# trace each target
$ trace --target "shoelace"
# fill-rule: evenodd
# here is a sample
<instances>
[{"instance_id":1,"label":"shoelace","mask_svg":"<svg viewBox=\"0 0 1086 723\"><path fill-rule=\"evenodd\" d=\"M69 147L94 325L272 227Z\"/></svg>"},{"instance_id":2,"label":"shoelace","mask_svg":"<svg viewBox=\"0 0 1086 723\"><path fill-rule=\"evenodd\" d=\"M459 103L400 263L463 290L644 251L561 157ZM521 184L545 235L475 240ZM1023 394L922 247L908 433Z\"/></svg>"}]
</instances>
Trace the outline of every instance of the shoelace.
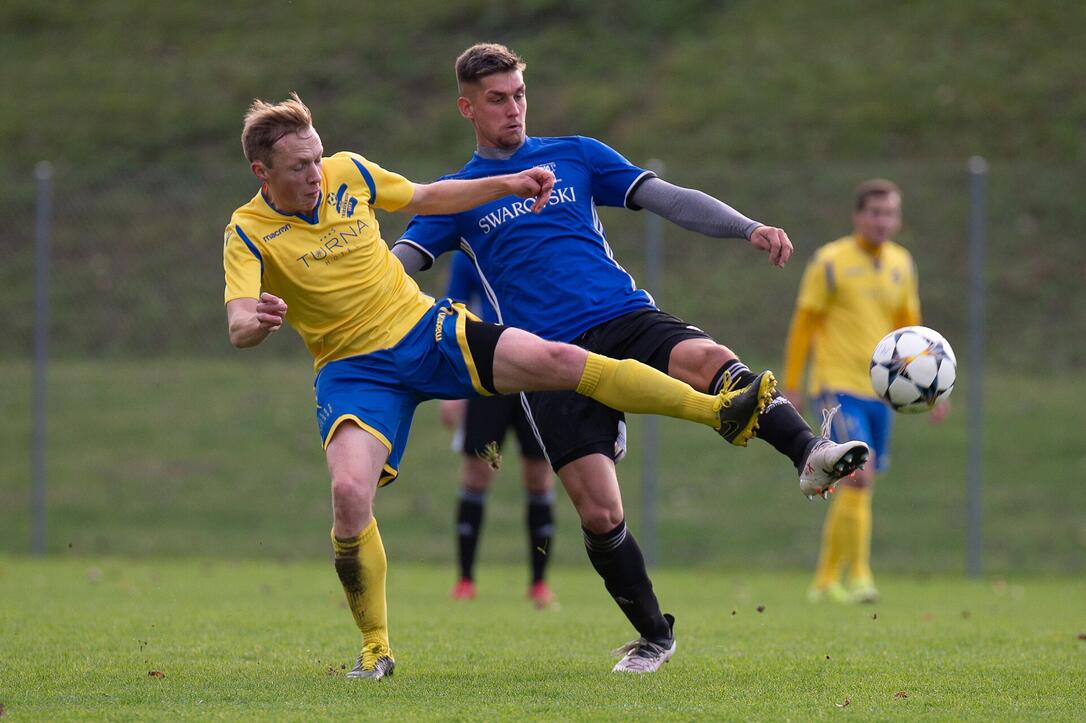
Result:
<instances>
[{"instance_id":1,"label":"shoelace","mask_svg":"<svg viewBox=\"0 0 1086 723\"><path fill-rule=\"evenodd\" d=\"M725 371L722 377L721 390L719 394L721 401L721 408L729 408L731 405L731 399L726 396L733 391L739 380L733 377L729 371Z\"/></svg>"},{"instance_id":2,"label":"shoelace","mask_svg":"<svg viewBox=\"0 0 1086 723\"><path fill-rule=\"evenodd\" d=\"M840 409L840 404L829 409L822 409L822 415L823 419L820 431L822 437L829 439L831 435L831 424L834 417Z\"/></svg>"},{"instance_id":3,"label":"shoelace","mask_svg":"<svg viewBox=\"0 0 1086 723\"><path fill-rule=\"evenodd\" d=\"M612 651L612 655L616 657L623 657L632 652L637 657L650 657L657 656L665 651L666 647L658 643L642 638L638 638Z\"/></svg>"}]
</instances>

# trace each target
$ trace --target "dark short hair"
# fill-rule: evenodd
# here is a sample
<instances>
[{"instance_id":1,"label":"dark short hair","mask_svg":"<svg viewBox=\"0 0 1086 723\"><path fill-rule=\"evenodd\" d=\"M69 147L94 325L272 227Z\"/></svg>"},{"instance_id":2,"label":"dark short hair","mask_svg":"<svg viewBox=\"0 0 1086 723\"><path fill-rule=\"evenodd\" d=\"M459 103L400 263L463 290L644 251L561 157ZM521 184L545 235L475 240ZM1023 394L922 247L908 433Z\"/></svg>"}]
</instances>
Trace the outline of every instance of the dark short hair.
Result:
<instances>
[{"instance_id":1,"label":"dark short hair","mask_svg":"<svg viewBox=\"0 0 1086 723\"><path fill-rule=\"evenodd\" d=\"M504 45L493 43L480 43L472 46L461 53L457 59L455 65L458 84L461 88L466 83L472 83L484 77L498 73L517 71L523 71L526 67L524 61L514 52Z\"/></svg>"},{"instance_id":2,"label":"dark short hair","mask_svg":"<svg viewBox=\"0 0 1086 723\"><path fill-rule=\"evenodd\" d=\"M901 196L900 188L890 180L879 178L865 180L856 187L855 198L855 210L860 211L864 209L868 200L873 197L884 196L895 194Z\"/></svg>"}]
</instances>

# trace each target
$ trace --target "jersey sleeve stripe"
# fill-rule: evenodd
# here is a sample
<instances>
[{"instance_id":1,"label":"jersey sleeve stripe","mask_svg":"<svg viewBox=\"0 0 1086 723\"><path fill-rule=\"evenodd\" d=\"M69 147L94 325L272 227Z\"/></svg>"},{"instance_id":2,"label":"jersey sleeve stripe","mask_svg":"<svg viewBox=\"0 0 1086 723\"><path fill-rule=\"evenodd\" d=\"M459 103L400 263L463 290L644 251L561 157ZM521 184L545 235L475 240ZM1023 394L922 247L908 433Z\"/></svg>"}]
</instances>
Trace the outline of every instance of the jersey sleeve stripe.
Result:
<instances>
[{"instance_id":1,"label":"jersey sleeve stripe","mask_svg":"<svg viewBox=\"0 0 1086 723\"><path fill-rule=\"evenodd\" d=\"M260 253L256 247L244 232L240 226L236 224L235 229L239 236L249 249L254 256L260 261L261 277L264 275L264 261Z\"/></svg>"},{"instance_id":2,"label":"jersey sleeve stripe","mask_svg":"<svg viewBox=\"0 0 1086 723\"><path fill-rule=\"evenodd\" d=\"M423 270L429 269L433 264L436 259L434 255L418 243L408 238L401 238L393 245L393 249L397 245L404 244L415 249L428 259L427 265Z\"/></svg>"},{"instance_id":3,"label":"jersey sleeve stripe","mask_svg":"<svg viewBox=\"0 0 1086 723\"><path fill-rule=\"evenodd\" d=\"M635 204L631 204L630 199L632 195L640 185L650 178L656 177L655 172L646 170L635 179L628 188L624 196L623 205L632 210L641 210L641 208Z\"/></svg>"},{"instance_id":4,"label":"jersey sleeve stripe","mask_svg":"<svg viewBox=\"0 0 1086 723\"><path fill-rule=\"evenodd\" d=\"M370 197L368 203L372 206L375 204L377 193L374 180L370 172L365 167L365 166L356 159L352 158L352 160L358 169L368 187L370 193Z\"/></svg>"}]
</instances>

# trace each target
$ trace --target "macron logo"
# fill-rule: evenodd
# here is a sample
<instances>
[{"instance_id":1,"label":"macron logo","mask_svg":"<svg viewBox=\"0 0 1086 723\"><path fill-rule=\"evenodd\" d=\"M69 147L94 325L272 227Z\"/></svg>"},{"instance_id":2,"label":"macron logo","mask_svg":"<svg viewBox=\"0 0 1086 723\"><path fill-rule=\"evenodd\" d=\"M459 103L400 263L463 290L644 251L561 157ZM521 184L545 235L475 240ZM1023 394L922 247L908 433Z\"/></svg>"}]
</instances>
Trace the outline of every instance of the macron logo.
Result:
<instances>
[{"instance_id":1,"label":"macron logo","mask_svg":"<svg viewBox=\"0 0 1086 723\"><path fill-rule=\"evenodd\" d=\"M271 233L264 236L262 238L263 241L268 242L286 232L291 229L291 223L287 223L282 226Z\"/></svg>"}]
</instances>

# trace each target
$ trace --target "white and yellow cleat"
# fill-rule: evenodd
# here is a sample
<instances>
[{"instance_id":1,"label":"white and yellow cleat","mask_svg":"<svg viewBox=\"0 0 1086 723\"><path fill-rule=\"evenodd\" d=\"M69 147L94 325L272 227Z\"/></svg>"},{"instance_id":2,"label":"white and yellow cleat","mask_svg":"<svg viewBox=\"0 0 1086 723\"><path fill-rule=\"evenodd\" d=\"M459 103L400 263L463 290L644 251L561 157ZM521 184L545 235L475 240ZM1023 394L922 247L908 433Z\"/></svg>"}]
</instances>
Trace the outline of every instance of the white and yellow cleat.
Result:
<instances>
[{"instance_id":1,"label":"white and yellow cleat","mask_svg":"<svg viewBox=\"0 0 1086 723\"><path fill-rule=\"evenodd\" d=\"M851 602L863 604L870 604L877 603L881 597L871 578L856 580L851 583L848 590L848 594Z\"/></svg>"},{"instance_id":2,"label":"white and yellow cleat","mask_svg":"<svg viewBox=\"0 0 1086 723\"><path fill-rule=\"evenodd\" d=\"M842 604L850 603L852 600L850 593L838 581L826 587L817 587L813 586L808 589L807 596L808 601L814 604L818 604L824 602L832 602Z\"/></svg>"},{"instance_id":3,"label":"white and yellow cleat","mask_svg":"<svg viewBox=\"0 0 1086 723\"><path fill-rule=\"evenodd\" d=\"M378 680L392 676L395 668L395 663L390 651L387 646L377 643L368 643L363 647L361 656L357 660L355 667L345 675L348 679L365 679Z\"/></svg>"}]
</instances>

